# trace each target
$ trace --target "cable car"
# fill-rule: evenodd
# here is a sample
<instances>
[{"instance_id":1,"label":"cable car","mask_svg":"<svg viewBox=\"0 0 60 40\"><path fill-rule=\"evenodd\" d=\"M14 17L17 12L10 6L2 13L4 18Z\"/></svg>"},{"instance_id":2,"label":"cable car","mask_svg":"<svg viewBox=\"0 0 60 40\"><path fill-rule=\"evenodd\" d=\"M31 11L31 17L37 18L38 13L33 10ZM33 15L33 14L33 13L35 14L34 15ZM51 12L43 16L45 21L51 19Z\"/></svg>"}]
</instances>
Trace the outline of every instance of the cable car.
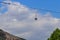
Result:
<instances>
[{"instance_id":1,"label":"cable car","mask_svg":"<svg viewBox=\"0 0 60 40\"><path fill-rule=\"evenodd\" d=\"M35 18L36 21L38 18Z\"/></svg>"},{"instance_id":2,"label":"cable car","mask_svg":"<svg viewBox=\"0 0 60 40\"><path fill-rule=\"evenodd\" d=\"M35 12L35 16L34 20L38 20L37 15Z\"/></svg>"}]
</instances>

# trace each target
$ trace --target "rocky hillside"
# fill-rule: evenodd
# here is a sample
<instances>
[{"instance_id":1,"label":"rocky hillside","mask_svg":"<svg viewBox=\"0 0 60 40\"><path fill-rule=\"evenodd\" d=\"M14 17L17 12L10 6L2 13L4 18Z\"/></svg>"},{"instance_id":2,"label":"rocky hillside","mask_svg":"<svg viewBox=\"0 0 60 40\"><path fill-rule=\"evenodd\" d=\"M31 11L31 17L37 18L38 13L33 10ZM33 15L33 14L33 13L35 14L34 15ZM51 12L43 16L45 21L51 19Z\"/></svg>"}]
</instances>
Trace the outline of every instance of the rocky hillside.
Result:
<instances>
[{"instance_id":1,"label":"rocky hillside","mask_svg":"<svg viewBox=\"0 0 60 40\"><path fill-rule=\"evenodd\" d=\"M0 40L25 40L25 39L15 36L11 34L0 29Z\"/></svg>"}]
</instances>

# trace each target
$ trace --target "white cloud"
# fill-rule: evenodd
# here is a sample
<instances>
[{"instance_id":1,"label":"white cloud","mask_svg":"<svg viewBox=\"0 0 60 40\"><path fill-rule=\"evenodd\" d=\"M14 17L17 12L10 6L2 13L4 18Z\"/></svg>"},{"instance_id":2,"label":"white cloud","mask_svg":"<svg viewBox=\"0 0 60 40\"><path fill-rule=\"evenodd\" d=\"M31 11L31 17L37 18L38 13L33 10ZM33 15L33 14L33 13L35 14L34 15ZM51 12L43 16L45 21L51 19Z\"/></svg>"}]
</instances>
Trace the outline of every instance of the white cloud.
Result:
<instances>
[{"instance_id":1,"label":"white cloud","mask_svg":"<svg viewBox=\"0 0 60 40\"><path fill-rule=\"evenodd\" d=\"M59 24L60 24L60 19L57 19L57 18L52 17L52 15L51 15L49 13L48 14L42 15L39 13L37 11L39 10L36 11L37 10L31 9L27 7L26 6L19 3L19 2L13 2L13 3L11 2L12 4L11 5L9 5L7 7L8 8L8 11L5 12L5 14L0 15L0 25L1 27L0 28L1 28L13 34L26 38L26 39L28 39L28 40L40 40L41 39L41 40L46 40L49 36L52 31L53 30L58 27L60 28L60 25ZM38 16L38 20L34 20L36 12ZM15 4L13 5L13 4ZM43 35L44 34L44 35ZM23 36L24 35L24 36Z\"/></svg>"}]
</instances>

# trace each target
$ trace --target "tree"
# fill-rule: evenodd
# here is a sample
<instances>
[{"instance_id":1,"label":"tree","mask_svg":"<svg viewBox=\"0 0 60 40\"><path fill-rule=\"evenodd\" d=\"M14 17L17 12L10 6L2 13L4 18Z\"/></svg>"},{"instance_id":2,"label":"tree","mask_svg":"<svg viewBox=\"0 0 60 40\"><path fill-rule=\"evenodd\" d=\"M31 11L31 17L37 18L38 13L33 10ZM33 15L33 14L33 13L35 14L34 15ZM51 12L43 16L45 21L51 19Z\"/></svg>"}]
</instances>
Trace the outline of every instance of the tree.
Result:
<instances>
[{"instance_id":1,"label":"tree","mask_svg":"<svg viewBox=\"0 0 60 40\"><path fill-rule=\"evenodd\" d=\"M0 40L5 40L5 34L1 29L0 32Z\"/></svg>"},{"instance_id":2,"label":"tree","mask_svg":"<svg viewBox=\"0 0 60 40\"><path fill-rule=\"evenodd\" d=\"M50 40L60 40L60 29L57 28L54 32L53 30L53 32L50 37L50 38L47 39Z\"/></svg>"}]
</instances>

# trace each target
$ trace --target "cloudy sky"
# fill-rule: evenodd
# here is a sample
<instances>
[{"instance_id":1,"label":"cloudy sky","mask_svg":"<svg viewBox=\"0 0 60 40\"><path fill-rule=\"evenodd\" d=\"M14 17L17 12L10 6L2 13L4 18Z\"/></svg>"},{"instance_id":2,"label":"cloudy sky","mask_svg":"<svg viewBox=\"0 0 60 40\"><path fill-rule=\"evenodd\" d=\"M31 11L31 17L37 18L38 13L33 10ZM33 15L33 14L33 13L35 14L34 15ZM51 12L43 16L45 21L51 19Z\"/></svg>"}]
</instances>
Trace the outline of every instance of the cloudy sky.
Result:
<instances>
[{"instance_id":1,"label":"cloudy sky","mask_svg":"<svg viewBox=\"0 0 60 40\"><path fill-rule=\"evenodd\" d=\"M3 1L5 0L0 0L2 3L2 1L8 3L12 3L10 5L1 3L0 6L0 29L2 29L10 33L20 37L24 38L28 40L47 40L47 39L53 31L54 30L57 28L60 28L60 15L59 17L60 13L51 12L47 11L39 10L40 8L49 9L50 10L59 12L60 10L59 6L60 8L59 3L59 1L57 0L58 1L55 0L55 2L51 0L47 1L47 0L46 1L36 0L22 0L24 1L20 0L21 1L17 0L7 0ZM38 20L34 20L35 16L36 13L37 15ZM55 11L55 9L56 9L56 10Z\"/></svg>"}]
</instances>

